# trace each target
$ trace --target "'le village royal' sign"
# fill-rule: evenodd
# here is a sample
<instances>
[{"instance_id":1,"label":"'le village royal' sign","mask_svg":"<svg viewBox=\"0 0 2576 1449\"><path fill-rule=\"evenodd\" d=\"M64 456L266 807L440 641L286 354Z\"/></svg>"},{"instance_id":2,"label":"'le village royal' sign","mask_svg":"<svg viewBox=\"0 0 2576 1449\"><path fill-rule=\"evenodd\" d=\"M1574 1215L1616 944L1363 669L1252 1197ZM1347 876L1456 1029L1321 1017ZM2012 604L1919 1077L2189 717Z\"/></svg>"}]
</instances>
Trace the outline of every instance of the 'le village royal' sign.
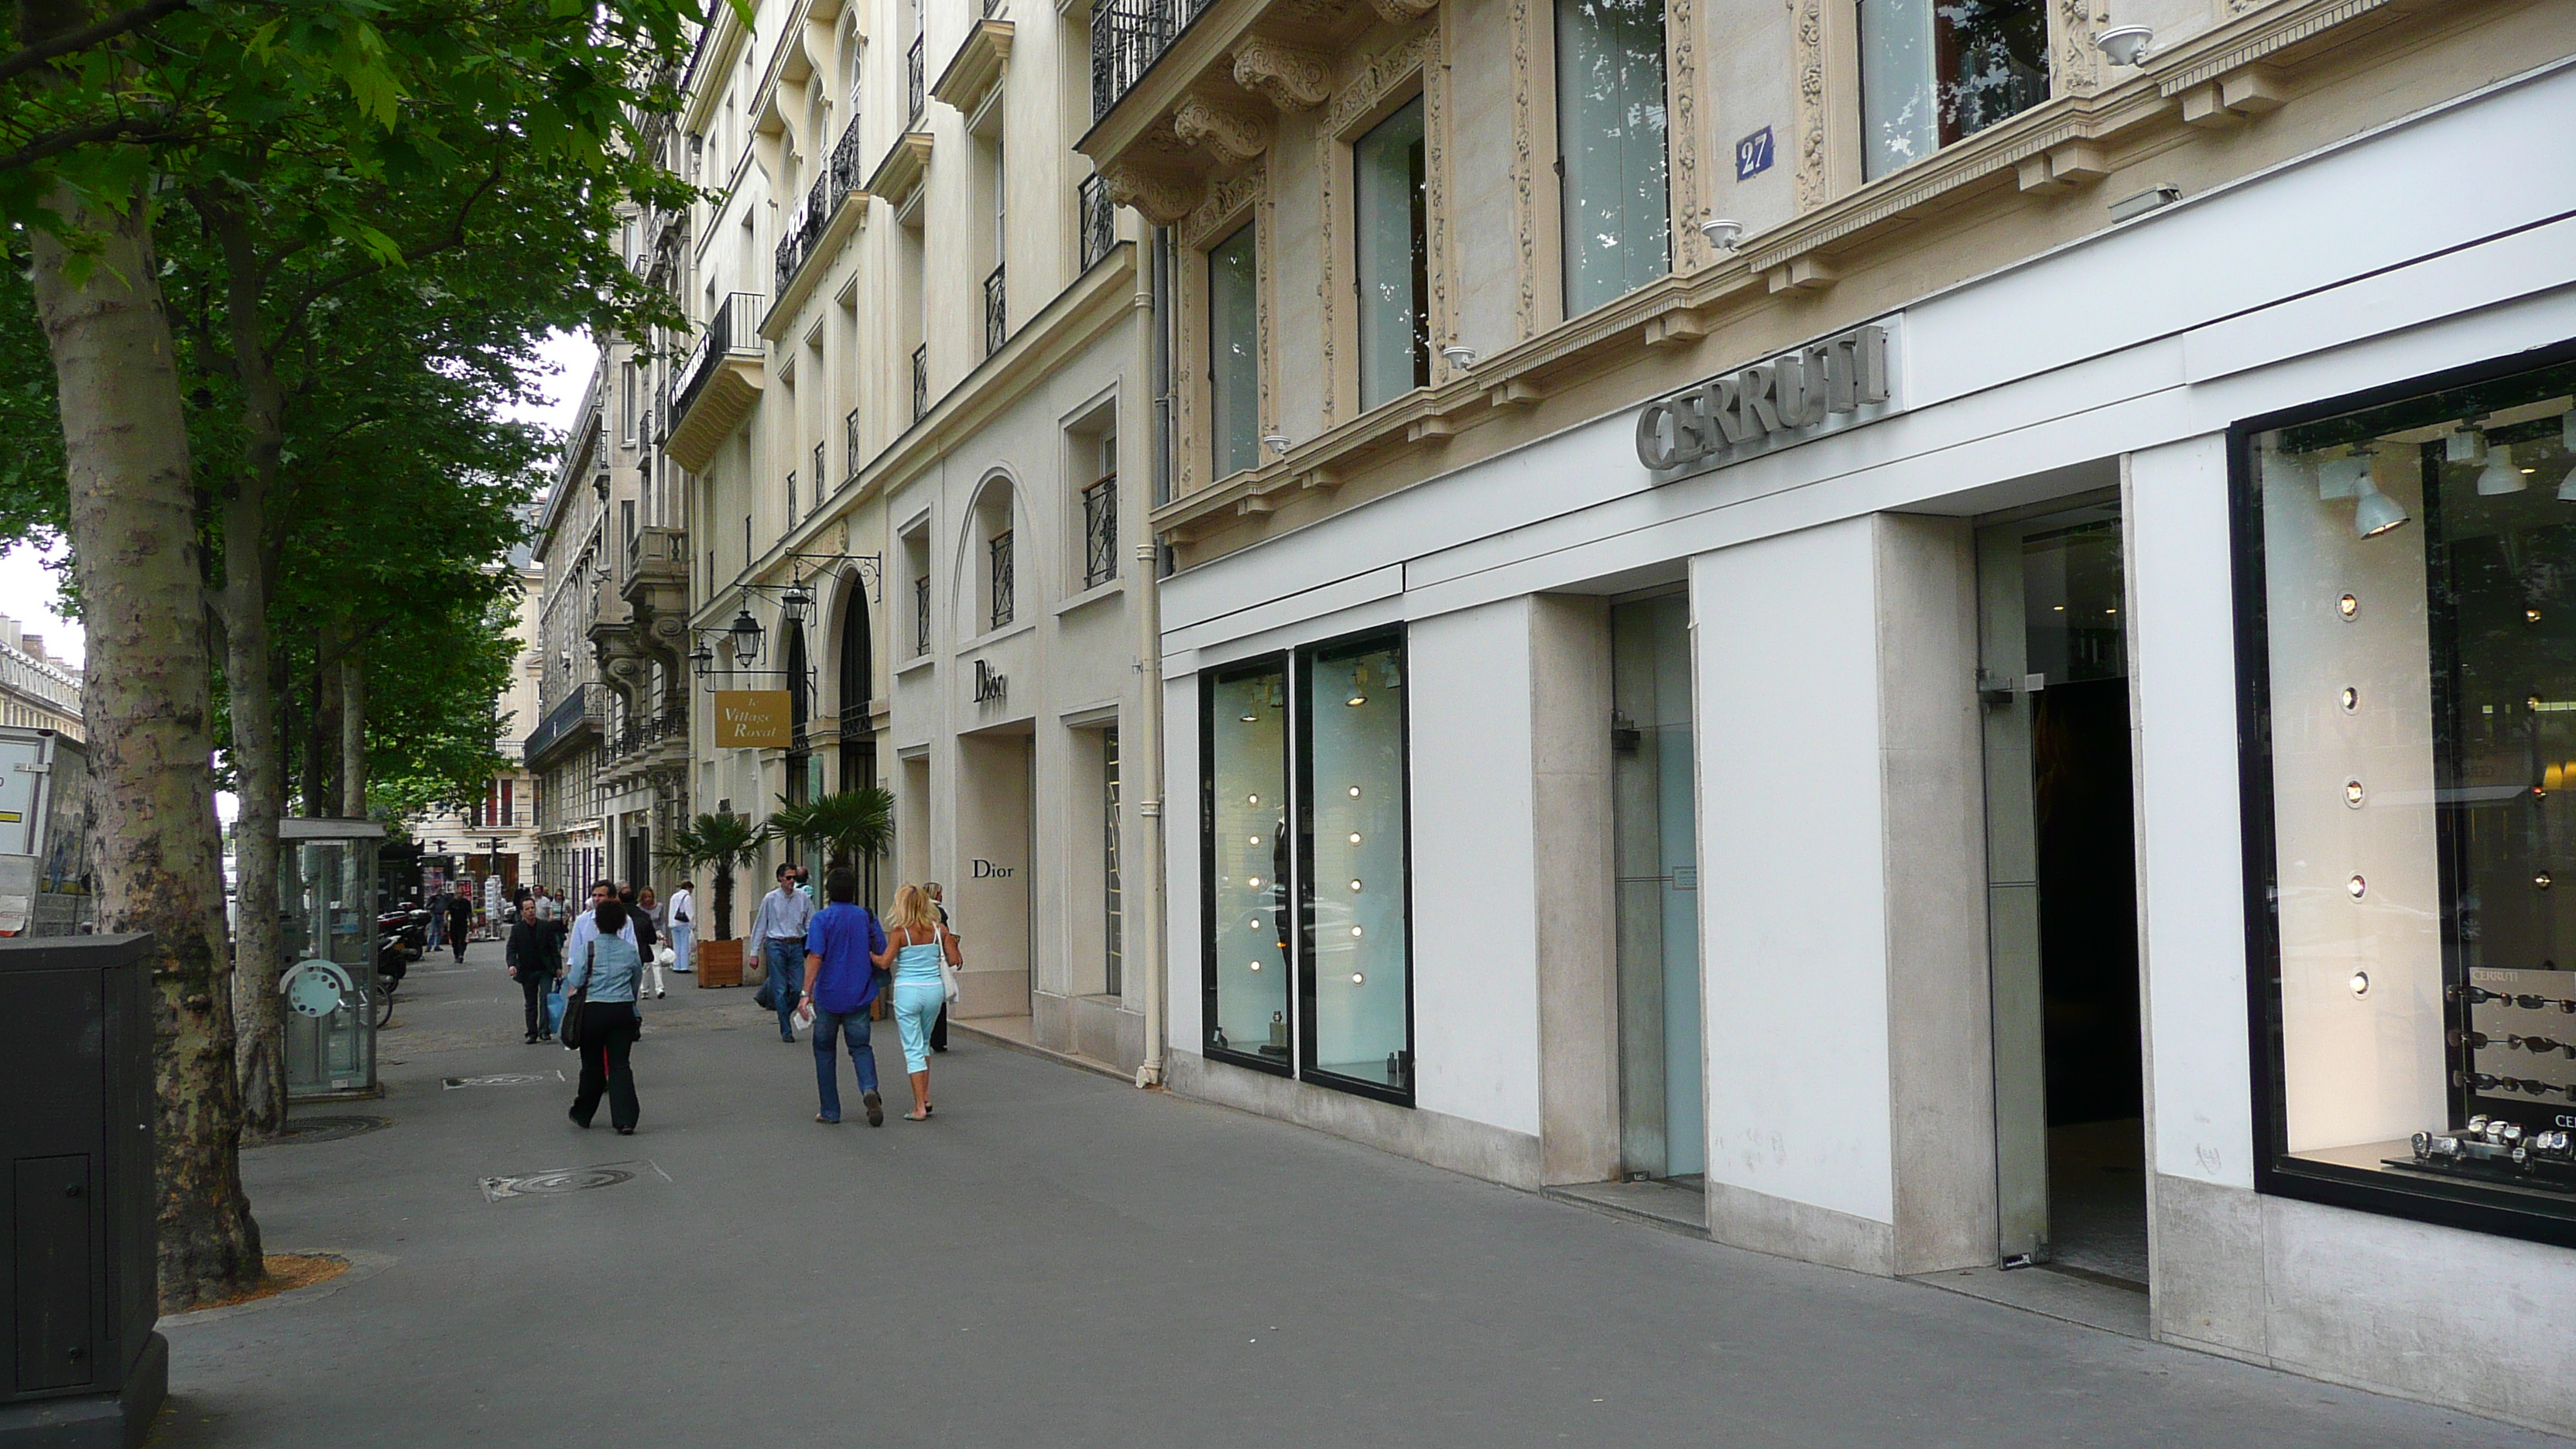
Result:
<instances>
[{"instance_id":1,"label":"'le village royal' sign","mask_svg":"<svg viewBox=\"0 0 2576 1449\"><path fill-rule=\"evenodd\" d=\"M1903 407L1895 395L1891 350L1899 319L1891 316L1719 376L1646 404L1637 415L1635 440L1638 459L1661 483L1739 462L1788 445L1893 414Z\"/></svg>"}]
</instances>

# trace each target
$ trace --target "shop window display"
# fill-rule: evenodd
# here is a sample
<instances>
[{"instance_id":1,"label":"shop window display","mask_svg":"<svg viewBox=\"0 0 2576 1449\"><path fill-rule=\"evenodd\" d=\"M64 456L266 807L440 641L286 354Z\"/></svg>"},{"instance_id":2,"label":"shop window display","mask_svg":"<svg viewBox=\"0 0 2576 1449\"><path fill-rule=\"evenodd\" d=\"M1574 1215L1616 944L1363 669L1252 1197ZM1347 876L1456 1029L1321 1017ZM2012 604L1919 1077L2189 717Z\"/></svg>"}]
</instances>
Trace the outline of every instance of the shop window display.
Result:
<instances>
[{"instance_id":1,"label":"shop window display","mask_svg":"<svg viewBox=\"0 0 2576 1449\"><path fill-rule=\"evenodd\" d=\"M1209 1055L1407 1103L1413 1086L1403 645L1400 635L1378 634L1329 643L1208 674L1202 688L1206 1049ZM1298 973L1293 1005L1287 983L1291 967Z\"/></svg>"},{"instance_id":2,"label":"shop window display","mask_svg":"<svg viewBox=\"0 0 2576 1449\"><path fill-rule=\"evenodd\" d=\"M2258 994L2258 1042L2268 1043L2268 1189L2563 1241L2576 1241L2576 693L2576 362L2459 382L2248 432L2242 455L2246 652L2269 666L2249 673L2248 796L2259 956L2276 967Z\"/></svg>"}]
</instances>

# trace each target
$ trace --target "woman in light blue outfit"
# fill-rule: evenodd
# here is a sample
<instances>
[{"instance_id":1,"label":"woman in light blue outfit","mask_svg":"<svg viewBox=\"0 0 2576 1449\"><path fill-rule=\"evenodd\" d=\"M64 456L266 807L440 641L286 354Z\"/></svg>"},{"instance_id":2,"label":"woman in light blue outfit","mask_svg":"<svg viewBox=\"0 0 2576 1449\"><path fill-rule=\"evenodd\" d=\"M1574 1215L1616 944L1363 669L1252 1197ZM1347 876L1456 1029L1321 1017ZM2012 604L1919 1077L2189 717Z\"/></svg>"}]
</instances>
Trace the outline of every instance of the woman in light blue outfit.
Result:
<instances>
[{"instance_id":1,"label":"woman in light blue outfit","mask_svg":"<svg viewBox=\"0 0 2576 1449\"><path fill-rule=\"evenodd\" d=\"M582 946L564 981L564 991L585 993L578 1029L581 1068L577 1093L568 1115L578 1127L590 1128L603 1094L607 1097L613 1126L619 1134L632 1135L641 1115L629 1062L629 1052L642 1027L637 1006L640 963L637 947L621 935L627 923L626 908L613 898L596 905L591 914L599 935Z\"/></svg>"},{"instance_id":2,"label":"woman in light blue outfit","mask_svg":"<svg viewBox=\"0 0 2576 1449\"><path fill-rule=\"evenodd\" d=\"M925 1121L933 1111L929 1096L929 1033L947 998L940 965L956 966L963 963L957 939L945 929L919 885L901 885L885 924L887 944L884 953L873 958L880 968L892 966L892 1004L915 1105L906 1120Z\"/></svg>"}]
</instances>

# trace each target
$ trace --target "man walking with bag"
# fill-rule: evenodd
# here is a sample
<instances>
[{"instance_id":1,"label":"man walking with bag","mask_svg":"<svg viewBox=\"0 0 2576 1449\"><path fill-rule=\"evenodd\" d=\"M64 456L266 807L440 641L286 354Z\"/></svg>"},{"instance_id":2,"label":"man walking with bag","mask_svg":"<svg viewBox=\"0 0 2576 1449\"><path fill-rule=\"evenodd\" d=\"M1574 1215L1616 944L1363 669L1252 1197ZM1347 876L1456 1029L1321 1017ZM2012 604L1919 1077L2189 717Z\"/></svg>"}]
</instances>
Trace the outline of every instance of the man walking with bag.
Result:
<instances>
[{"instance_id":1,"label":"man walking with bag","mask_svg":"<svg viewBox=\"0 0 2576 1449\"><path fill-rule=\"evenodd\" d=\"M751 935L762 953L768 975L762 992L776 1012L782 1041L794 1043L794 1013L801 997L807 931L814 908L794 881L796 866L782 863L776 871L776 887L762 898Z\"/></svg>"},{"instance_id":2,"label":"man walking with bag","mask_svg":"<svg viewBox=\"0 0 2576 1449\"><path fill-rule=\"evenodd\" d=\"M819 1089L818 1123L837 1124L841 1117L834 1038L845 1035L870 1127L882 1126L883 1111L871 1041L870 1011L884 980L873 963L885 950L886 938L872 911L854 904L856 881L851 871L837 868L828 874L825 887L829 902L809 923L806 961L811 989L808 1011Z\"/></svg>"}]
</instances>

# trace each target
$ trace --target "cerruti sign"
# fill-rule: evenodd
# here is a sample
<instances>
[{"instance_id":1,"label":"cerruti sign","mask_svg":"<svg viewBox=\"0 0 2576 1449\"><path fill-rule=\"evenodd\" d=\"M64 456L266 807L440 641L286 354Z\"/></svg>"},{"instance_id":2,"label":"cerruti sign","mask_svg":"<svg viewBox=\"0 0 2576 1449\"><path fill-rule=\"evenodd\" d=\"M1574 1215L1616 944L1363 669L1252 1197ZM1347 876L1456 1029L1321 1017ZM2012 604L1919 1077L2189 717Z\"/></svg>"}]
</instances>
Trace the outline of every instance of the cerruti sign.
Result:
<instances>
[{"instance_id":1,"label":"cerruti sign","mask_svg":"<svg viewBox=\"0 0 2576 1449\"><path fill-rule=\"evenodd\" d=\"M1869 323L1713 378L1646 404L1638 413L1635 440L1640 463L1665 481L1733 463L1797 442L1900 411L1892 353L1899 317Z\"/></svg>"}]
</instances>

